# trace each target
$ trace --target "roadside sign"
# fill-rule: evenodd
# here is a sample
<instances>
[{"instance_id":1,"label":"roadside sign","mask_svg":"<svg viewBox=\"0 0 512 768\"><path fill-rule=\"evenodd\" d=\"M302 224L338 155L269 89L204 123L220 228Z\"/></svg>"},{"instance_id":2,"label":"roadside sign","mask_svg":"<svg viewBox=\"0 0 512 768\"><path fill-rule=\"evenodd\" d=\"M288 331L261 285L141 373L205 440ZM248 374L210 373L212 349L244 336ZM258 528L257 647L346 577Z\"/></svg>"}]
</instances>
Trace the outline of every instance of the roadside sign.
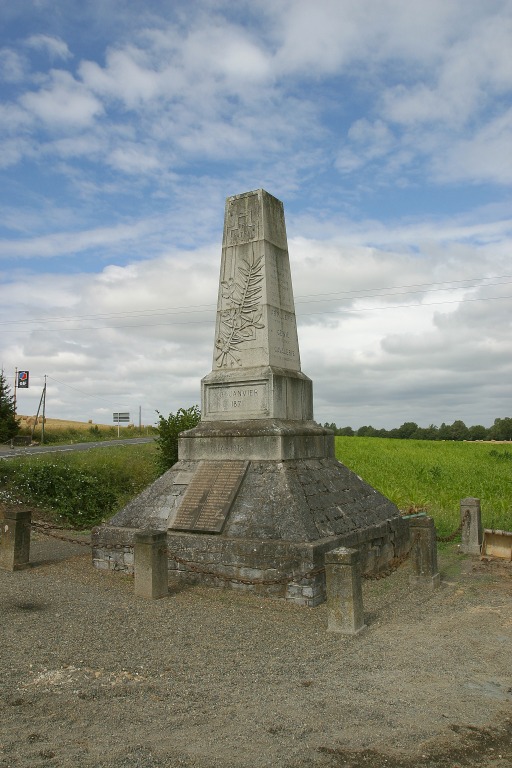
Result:
<instances>
[{"instance_id":1,"label":"roadside sign","mask_svg":"<svg viewBox=\"0 0 512 768\"><path fill-rule=\"evenodd\" d=\"M130 421L130 413L128 412L120 412L118 413L114 412L113 415L113 422L116 423L122 423L126 422L126 423Z\"/></svg>"},{"instance_id":2,"label":"roadside sign","mask_svg":"<svg viewBox=\"0 0 512 768\"><path fill-rule=\"evenodd\" d=\"M29 388L29 371L18 371L18 380L17 385L19 389L24 388Z\"/></svg>"}]
</instances>

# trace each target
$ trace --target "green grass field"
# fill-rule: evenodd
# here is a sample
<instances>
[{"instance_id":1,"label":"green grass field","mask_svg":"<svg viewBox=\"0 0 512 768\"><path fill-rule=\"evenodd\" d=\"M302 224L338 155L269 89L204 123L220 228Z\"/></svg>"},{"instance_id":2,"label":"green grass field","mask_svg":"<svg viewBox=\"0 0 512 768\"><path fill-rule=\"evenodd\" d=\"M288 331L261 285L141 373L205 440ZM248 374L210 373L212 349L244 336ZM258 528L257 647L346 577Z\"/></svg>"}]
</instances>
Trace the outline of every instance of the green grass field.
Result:
<instances>
[{"instance_id":1,"label":"green grass field","mask_svg":"<svg viewBox=\"0 0 512 768\"><path fill-rule=\"evenodd\" d=\"M460 499L468 497L475 497L481 499L482 521L484 527L512 531L512 445L506 444L399 440L383 438L336 437L336 455L339 460L370 484L397 504L401 510L425 510L433 517L440 535L447 535L459 525Z\"/></svg>"},{"instance_id":2,"label":"green grass field","mask_svg":"<svg viewBox=\"0 0 512 768\"><path fill-rule=\"evenodd\" d=\"M458 527L461 499L470 496L481 498L483 527L512 531L512 445L475 443L399 440L382 438L336 437L336 457L375 488L394 501L401 510L424 510L434 517L439 535L447 535ZM75 524L79 523L78 511L90 506L87 522L97 522L110 516L157 477L156 444L93 449L82 453L51 454L0 462L0 501L5 503L29 492L31 499L59 513L57 502L60 497L60 514L64 514L63 507L72 508L66 515L68 520ZM112 503L107 512L101 512L107 490ZM83 481L84 474L94 479L93 486ZM48 473L37 470L43 464L48 465ZM73 493L82 495L75 500L69 498Z\"/></svg>"}]
</instances>

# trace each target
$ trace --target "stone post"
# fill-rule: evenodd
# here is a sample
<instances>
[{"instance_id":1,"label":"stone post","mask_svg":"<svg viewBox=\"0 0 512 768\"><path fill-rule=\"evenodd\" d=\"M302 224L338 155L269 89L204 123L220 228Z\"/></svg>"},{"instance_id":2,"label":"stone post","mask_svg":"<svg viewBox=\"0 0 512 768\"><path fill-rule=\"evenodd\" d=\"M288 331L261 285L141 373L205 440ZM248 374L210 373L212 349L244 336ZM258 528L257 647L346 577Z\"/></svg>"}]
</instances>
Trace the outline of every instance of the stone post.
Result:
<instances>
[{"instance_id":1,"label":"stone post","mask_svg":"<svg viewBox=\"0 0 512 768\"><path fill-rule=\"evenodd\" d=\"M461 499L460 506L460 518L463 525L461 535L461 552L468 554L474 554L479 555L481 550L483 532L482 527L481 516L480 499L471 497Z\"/></svg>"},{"instance_id":2,"label":"stone post","mask_svg":"<svg viewBox=\"0 0 512 768\"><path fill-rule=\"evenodd\" d=\"M0 569L11 571L20 570L29 566L30 541L31 523L31 511L6 511L1 522L0 547Z\"/></svg>"},{"instance_id":3,"label":"stone post","mask_svg":"<svg viewBox=\"0 0 512 768\"><path fill-rule=\"evenodd\" d=\"M139 532L134 535L134 562L135 584L135 595L151 599L158 599L168 595L168 569L167 546L167 533L153 530Z\"/></svg>"},{"instance_id":4,"label":"stone post","mask_svg":"<svg viewBox=\"0 0 512 768\"><path fill-rule=\"evenodd\" d=\"M417 517L410 521L410 537L412 542L411 557L412 573L410 577L410 583L414 585L423 586L423 585L435 588L440 585L440 575L438 570L437 557L436 531L433 519L430 517Z\"/></svg>"},{"instance_id":5,"label":"stone post","mask_svg":"<svg viewBox=\"0 0 512 768\"><path fill-rule=\"evenodd\" d=\"M328 625L327 630L344 634L356 635L365 629L359 556L359 551L342 547L330 551L325 554L325 562L327 597Z\"/></svg>"}]
</instances>

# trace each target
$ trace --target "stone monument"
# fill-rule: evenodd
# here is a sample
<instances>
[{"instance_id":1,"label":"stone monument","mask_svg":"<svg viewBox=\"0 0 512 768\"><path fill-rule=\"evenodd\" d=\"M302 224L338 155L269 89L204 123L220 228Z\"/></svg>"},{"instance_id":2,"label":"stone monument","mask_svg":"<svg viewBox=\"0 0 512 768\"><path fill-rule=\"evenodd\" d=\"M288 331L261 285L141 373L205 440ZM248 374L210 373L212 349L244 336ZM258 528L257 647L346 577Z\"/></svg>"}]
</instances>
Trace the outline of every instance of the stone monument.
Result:
<instances>
[{"instance_id":1,"label":"stone monument","mask_svg":"<svg viewBox=\"0 0 512 768\"><path fill-rule=\"evenodd\" d=\"M325 600L324 553L341 546L359 548L363 571L378 572L408 549L408 527L395 505L335 459L333 434L313 421L312 381L301 370L283 204L262 189L227 198L226 204L212 371L201 381L201 424L179 436L179 461L106 524L93 531L93 561L98 568L133 570L133 535L141 530L167 530L169 574L176 579L245 589L313 606Z\"/></svg>"}]
</instances>

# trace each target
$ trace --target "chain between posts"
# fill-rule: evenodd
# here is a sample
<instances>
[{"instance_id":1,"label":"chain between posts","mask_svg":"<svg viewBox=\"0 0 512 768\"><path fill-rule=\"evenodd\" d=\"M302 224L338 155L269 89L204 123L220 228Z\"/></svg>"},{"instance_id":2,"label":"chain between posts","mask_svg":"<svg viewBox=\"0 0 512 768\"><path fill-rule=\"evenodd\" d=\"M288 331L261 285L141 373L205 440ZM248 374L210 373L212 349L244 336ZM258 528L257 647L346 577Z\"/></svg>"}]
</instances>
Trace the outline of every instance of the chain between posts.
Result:
<instances>
[{"instance_id":1,"label":"chain between posts","mask_svg":"<svg viewBox=\"0 0 512 768\"><path fill-rule=\"evenodd\" d=\"M362 578L366 580L379 580L388 577L394 573L409 560L415 544L419 540L420 536L418 533L413 540L407 552L400 556L392 559L388 568L376 574L369 574L363 573Z\"/></svg>"},{"instance_id":2,"label":"chain between posts","mask_svg":"<svg viewBox=\"0 0 512 768\"><path fill-rule=\"evenodd\" d=\"M289 583L316 576L325 572L325 567L320 567L295 575L291 573L279 578L271 579L251 579L231 576L199 566L179 556L166 547L160 550L162 554L165 554L176 562L186 567L189 571L227 581L248 585L275 585ZM31 527L38 532L53 538L87 547L92 547L92 542L55 533L56 530L67 530L63 527L35 521L31 523ZM388 568L376 574L362 574L362 578L366 580L378 580L388 577L394 573L409 560L415 544L419 538L417 534L406 554L393 558ZM438 542L449 542L454 540L461 532L466 520L470 517L470 513L466 512L458 528L451 535L444 537L435 537ZM110 550L121 550L126 548L127 544L103 544L100 548Z\"/></svg>"},{"instance_id":3,"label":"chain between posts","mask_svg":"<svg viewBox=\"0 0 512 768\"><path fill-rule=\"evenodd\" d=\"M186 566L188 570L205 575L209 575L222 580L251 585L273 585L289 583L318 575L325 572L325 567L320 567L295 575L292 573L280 578L270 579L246 579L216 572L196 565L180 557L167 548L160 550L178 563Z\"/></svg>"},{"instance_id":4,"label":"chain between posts","mask_svg":"<svg viewBox=\"0 0 512 768\"><path fill-rule=\"evenodd\" d=\"M166 547L160 550L161 554L165 554L177 562L186 566L189 571L195 572L214 577L225 581L229 581L249 585L271 585L282 584L315 576L325 572L325 568L321 567L296 575L292 573L276 579L246 579L219 573L196 565L180 557ZM54 533L55 530L67 530L63 527L35 521L30 526L36 531L47 536L70 543L74 543L88 547L92 547L92 542L79 539ZM131 545L121 544L102 544L100 548L110 550L121 550Z\"/></svg>"},{"instance_id":5,"label":"chain between posts","mask_svg":"<svg viewBox=\"0 0 512 768\"><path fill-rule=\"evenodd\" d=\"M75 538L54 533L55 530L69 530L62 526L56 526L41 522L31 521L31 528L37 532L42 534L65 542L77 544L81 546L90 547L92 546L91 542L86 540Z\"/></svg>"},{"instance_id":6,"label":"chain between posts","mask_svg":"<svg viewBox=\"0 0 512 768\"><path fill-rule=\"evenodd\" d=\"M221 580L248 585L268 586L289 583L316 576L325 573L325 567L320 567L296 575L292 573L275 579L248 579L220 573L200 566L180 557L166 547L159 550L161 554L165 554L176 562L186 567L188 571L216 578ZM53 531L58 530L67 530L63 527L40 522L32 522L31 526L39 533L65 542L78 544L82 546L92 547L92 542L58 534ZM411 549L402 556L392 560L389 568L378 574L363 574L363 578L367 580L376 580L389 576L408 560L412 550L412 544ZM121 550L131 545L121 544L102 544L100 548L110 550Z\"/></svg>"},{"instance_id":7,"label":"chain between posts","mask_svg":"<svg viewBox=\"0 0 512 768\"><path fill-rule=\"evenodd\" d=\"M436 536L436 542L446 543L451 542L459 535L460 535L467 521L470 526L471 514L468 509L464 515L457 529L450 534L444 537Z\"/></svg>"}]
</instances>

